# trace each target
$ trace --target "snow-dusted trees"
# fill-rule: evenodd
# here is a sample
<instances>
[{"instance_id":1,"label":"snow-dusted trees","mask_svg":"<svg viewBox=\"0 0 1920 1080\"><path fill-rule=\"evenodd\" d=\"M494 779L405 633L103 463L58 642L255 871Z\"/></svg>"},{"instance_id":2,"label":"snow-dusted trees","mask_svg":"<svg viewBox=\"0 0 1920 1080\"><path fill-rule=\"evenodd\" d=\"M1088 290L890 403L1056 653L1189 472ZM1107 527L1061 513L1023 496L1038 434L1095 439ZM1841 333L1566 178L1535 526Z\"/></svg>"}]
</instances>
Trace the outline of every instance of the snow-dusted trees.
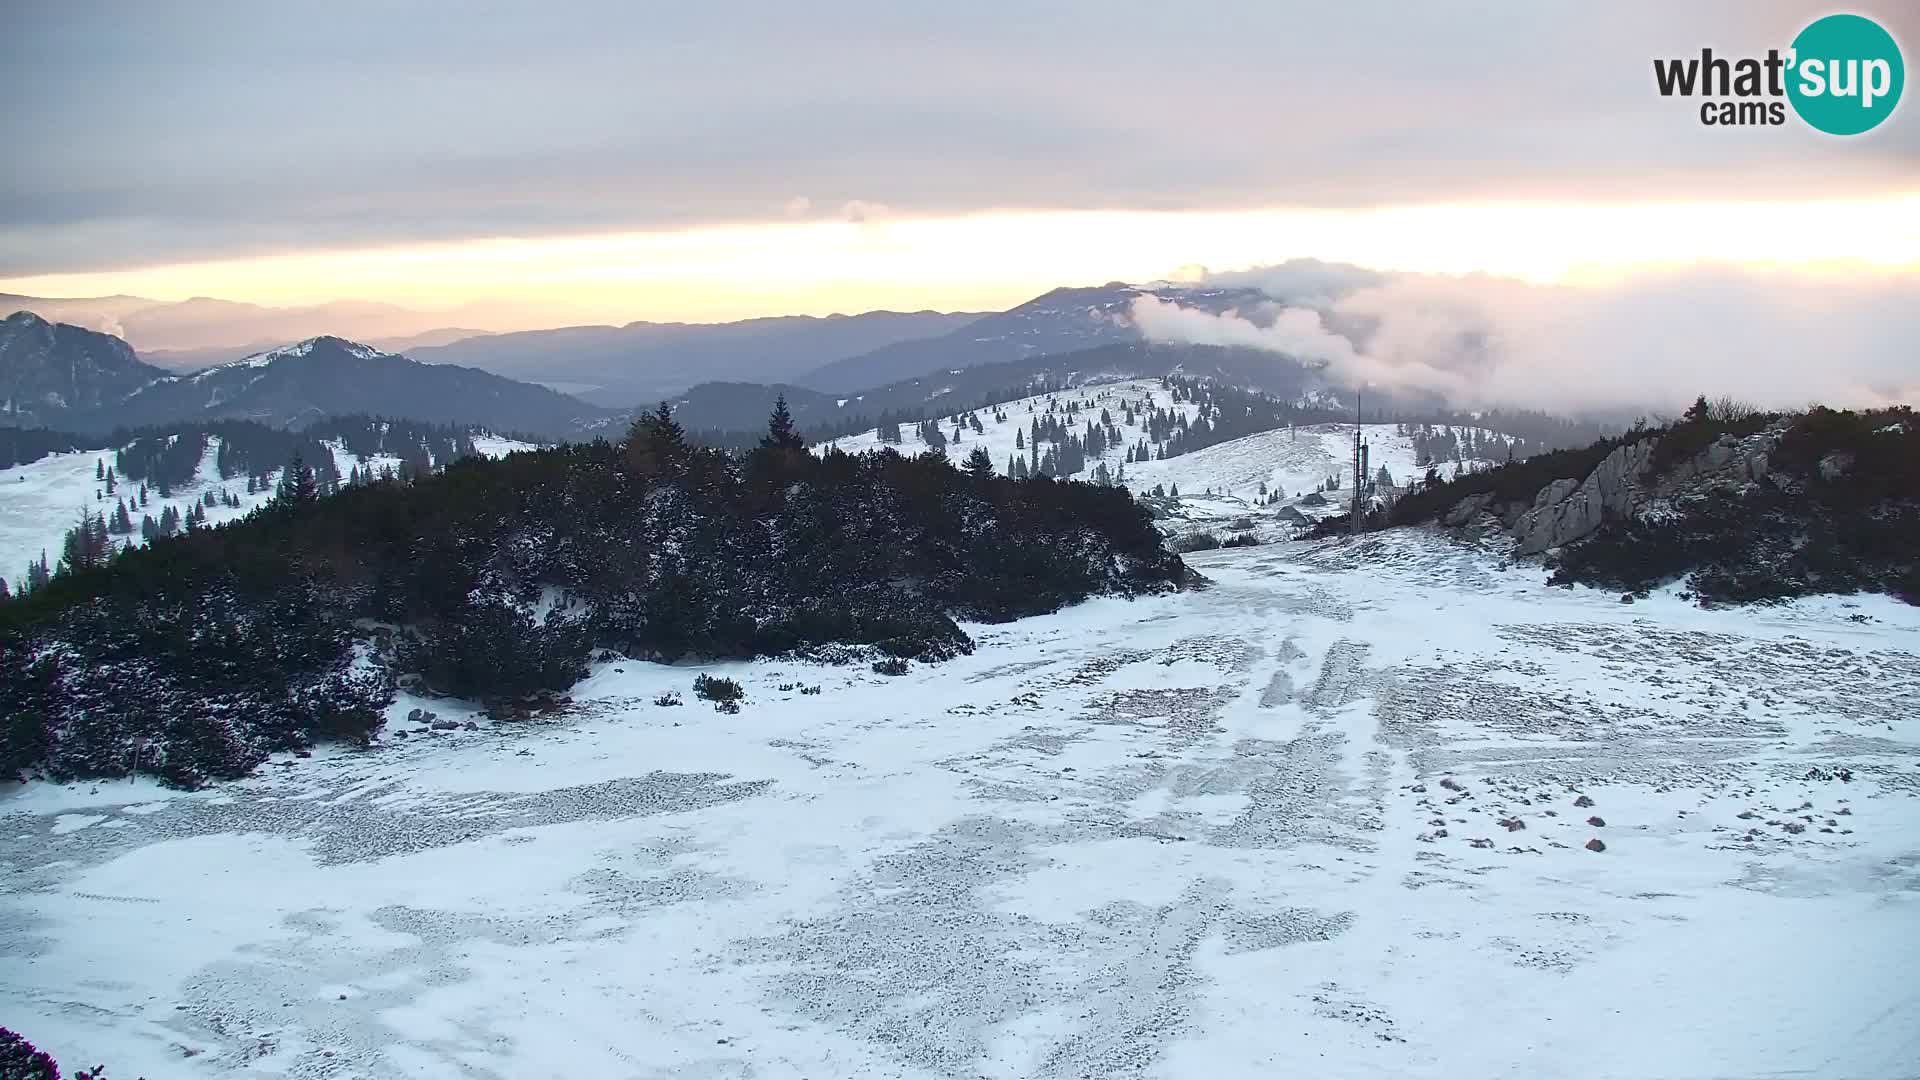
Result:
<instances>
[{"instance_id":1,"label":"snow-dusted trees","mask_svg":"<svg viewBox=\"0 0 1920 1080\"><path fill-rule=\"evenodd\" d=\"M313 469L306 464L302 455L296 452L289 461L275 494L275 503L283 506L294 507L310 505L319 499L320 493Z\"/></svg>"},{"instance_id":2,"label":"snow-dusted trees","mask_svg":"<svg viewBox=\"0 0 1920 1080\"><path fill-rule=\"evenodd\" d=\"M63 543L63 552L58 569L59 573L75 573L95 569L105 565L116 549L105 516L101 514L82 512L75 525L67 531Z\"/></svg>"}]
</instances>

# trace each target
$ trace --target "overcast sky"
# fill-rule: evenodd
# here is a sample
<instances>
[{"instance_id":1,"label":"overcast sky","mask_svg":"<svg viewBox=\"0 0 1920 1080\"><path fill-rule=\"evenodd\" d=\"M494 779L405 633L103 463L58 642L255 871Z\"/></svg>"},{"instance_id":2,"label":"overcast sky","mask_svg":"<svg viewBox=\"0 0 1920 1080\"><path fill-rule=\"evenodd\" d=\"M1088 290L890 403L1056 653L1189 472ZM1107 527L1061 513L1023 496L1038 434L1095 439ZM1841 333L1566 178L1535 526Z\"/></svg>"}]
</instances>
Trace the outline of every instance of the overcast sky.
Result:
<instances>
[{"instance_id":1,"label":"overcast sky","mask_svg":"<svg viewBox=\"0 0 1920 1080\"><path fill-rule=\"evenodd\" d=\"M1714 130L1652 91L1651 58L1713 47L1736 53L1783 45L1823 5L1748 3L1645 4L1149 3L685 3L131 2L15 0L0 45L8 167L0 172L0 276L102 268L296 248L781 219L798 209L837 216L855 199L908 216L1001 207L1170 209L1397 204L1496 199L1605 200L1828 196L1913 189L1920 160L1920 123L1897 123L1867 139L1833 140L1799 127ZM1879 14L1905 41L1920 41L1914 4L1881 4Z\"/></svg>"}]
</instances>

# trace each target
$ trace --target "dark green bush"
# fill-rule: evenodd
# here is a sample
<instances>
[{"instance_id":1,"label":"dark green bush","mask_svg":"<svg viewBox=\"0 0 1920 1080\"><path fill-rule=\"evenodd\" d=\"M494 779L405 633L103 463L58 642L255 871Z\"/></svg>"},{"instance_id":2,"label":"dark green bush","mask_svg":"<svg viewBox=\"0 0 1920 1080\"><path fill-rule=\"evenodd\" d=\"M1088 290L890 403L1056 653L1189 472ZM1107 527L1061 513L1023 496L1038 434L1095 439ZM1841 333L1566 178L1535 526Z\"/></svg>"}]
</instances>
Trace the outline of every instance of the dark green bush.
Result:
<instances>
[{"instance_id":1,"label":"dark green bush","mask_svg":"<svg viewBox=\"0 0 1920 1080\"><path fill-rule=\"evenodd\" d=\"M744 689L737 681L724 677L716 677L701 673L694 681L693 688L695 695L701 699L716 702L729 702L741 700L745 695Z\"/></svg>"}]
</instances>

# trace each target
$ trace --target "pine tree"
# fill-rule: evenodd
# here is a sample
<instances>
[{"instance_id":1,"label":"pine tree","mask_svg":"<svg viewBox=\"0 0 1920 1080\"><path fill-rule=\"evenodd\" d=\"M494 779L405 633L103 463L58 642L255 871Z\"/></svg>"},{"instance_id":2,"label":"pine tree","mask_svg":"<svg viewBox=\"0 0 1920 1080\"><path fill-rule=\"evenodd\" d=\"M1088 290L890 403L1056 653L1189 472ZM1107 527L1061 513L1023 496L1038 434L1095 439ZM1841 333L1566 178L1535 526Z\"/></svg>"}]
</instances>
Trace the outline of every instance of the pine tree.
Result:
<instances>
[{"instance_id":1,"label":"pine tree","mask_svg":"<svg viewBox=\"0 0 1920 1080\"><path fill-rule=\"evenodd\" d=\"M654 412L642 414L629 429L626 447L628 459L635 472L644 477L678 473L683 470L690 459L690 449L686 441L684 429L673 417L671 406L663 400Z\"/></svg>"},{"instance_id":2,"label":"pine tree","mask_svg":"<svg viewBox=\"0 0 1920 1080\"><path fill-rule=\"evenodd\" d=\"M110 530L114 533L120 535L130 535L133 528L125 500L119 500L110 523Z\"/></svg>"},{"instance_id":3,"label":"pine tree","mask_svg":"<svg viewBox=\"0 0 1920 1080\"><path fill-rule=\"evenodd\" d=\"M51 572L49 566L47 552L43 549L38 562L29 564L26 586L26 591L30 592L37 591L47 585L51 578Z\"/></svg>"},{"instance_id":4,"label":"pine tree","mask_svg":"<svg viewBox=\"0 0 1920 1080\"><path fill-rule=\"evenodd\" d=\"M116 494L116 475L113 467L108 467L106 471L105 480L105 490L107 494Z\"/></svg>"},{"instance_id":5,"label":"pine tree","mask_svg":"<svg viewBox=\"0 0 1920 1080\"><path fill-rule=\"evenodd\" d=\"M140 508L145 508L148 503L148 490L147 485L143 482L139 489L138 504Z\"/></svg>"},{"instance_id":6,"label":"pine tree","mask_svg":"<svg viewBox=\"0 0 1920 1080\"><path fill-rule=\"evenodd\" d=\"M104 480L105 476L105 468L103 459L96 458L96 469L95 480ZM1705 398L1702 398L1703 403Z\"/></svg>"},{"instance_id":7,"label":"pine tree","mask_svg":"<svg viewBox=\"0 0 1920 1080\"><path fill-rule=\"evenodd\" d=\"M1177 483L1171 483L1170 481L1168 492L1169 497L1177 499L1180 495Z\"/></svg>"},{"instance_id":8,"label":"pine tree","mask_svg":"<svg viewBox=\"0 0 1920 1080\"><path fill-rule=\"evenodd\" d=\"M154 518L150 515L143 515L140 530L143 541L151 541L160 535L160 529Z\"/></svg>"},{"instance_id":9,"label":"pine tree","mask_svg":"<svg viewBox=\"0 0 1920 1080\"><path fill-rule=\"evenodd\" d=\"M983 481L992 478L994 474L994 467L990 455L984 446L976 446L966 458L965 469L974 479Z\"/></svg>"},{"instance_id":10,"label":"pine tree","mask_svg":"<svg viewBox=\"0 0 1920 1080\"><path fill-rule=\"evenodd\" d=\"M94 569L104 565L113 554L113 545L104 515L83 512L75 526L67 531L63 543L63 556L58 569L62 575Z\"/></svg>"},{"instance_id":11,"label":"pine tree","mask_svg":"<svg viewBox=\"0 0 1920 1080\"><path fill-rule=\"evenodd\" d=\"M1025 445L1024 436L1020 429L1016 429L1015 448L1018 450L1025 450Z\"/></svg>"},{"instance_id":12,"label":"pine tree","mask_svg":"<svg viewBox=\"0 0 1920 1080\"><path fill-rule=\"evenodd\" d=\"M0 602L4 602L11 599L11 594L7 583L4 577L0 577Z\"/></svg>"},{"instance_id":13,"label":"pine tree","mask_svg":"<svg viewBox=\"0 0 1920 1080\"><path fill-rule=\"evenodd\" d=\"M306 465L300 453L297 449L289 461L275 495L275 502L280 505L296 507L310 505L318 501L320 492L312 468Z\"/></svg>"},{"instance_id":14,"label":"pine tree","mask_svg":"<svg viewBox=\"0 0 1920 1080\"><path fill-rule=\"evenodd\" d=\"M798 451L805 450L805 441L796 432L790 411L782 393L777 398L769 420L769 433L759 441L762 448Z\"/></svg>"}]
</instances>

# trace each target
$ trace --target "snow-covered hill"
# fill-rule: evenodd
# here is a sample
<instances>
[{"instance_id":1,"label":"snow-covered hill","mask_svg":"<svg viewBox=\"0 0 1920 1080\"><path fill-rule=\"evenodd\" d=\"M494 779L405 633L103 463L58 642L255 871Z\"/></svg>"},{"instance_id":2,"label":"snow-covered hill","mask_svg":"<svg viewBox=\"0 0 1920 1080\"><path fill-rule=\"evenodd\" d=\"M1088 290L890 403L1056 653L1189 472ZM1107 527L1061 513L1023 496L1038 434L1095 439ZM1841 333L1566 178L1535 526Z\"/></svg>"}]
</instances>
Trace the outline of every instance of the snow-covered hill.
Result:
<instances>
[{"instance_id":1,"label":"snow-covered hill","mask_svg":"<svg viewBox=\"0 0 1920 1080\"><path fill-rule=\"evenodd\" d=\"M1177 521L1210 525L1263 510L1270 515L1281 506L1294 506L1311 518L1343 510L1351 496L1353 425L1325 424L1283 429L1238 438L1166 459L1126 461L1128 449L1148 436L1145 417L1155 407L1191 421L1199 406L1175 399L1158 379L1127 379L1030 396L989 408L941 418L945 455L959 466L976 447L986 446L998 473L1007 474L1011 458L1034 459L1030 435L1035 418L1061 414L1071 402L1081 409L1069 427L1078 432L1105 409L1122 435L1119 443L1094 456L1072 478L1088 481L1104 463L1108 476L1137 494L1177 490L1181 501L1162 507ZM1365 424L1361 434L1368 447L1369 479L1384 466L1395 484L1402 487L1422 477L1426 470L1411 434L1396 424ZM821 444L853 453L875 450L884 445L876 429ZM902 441L893 447L905 454L924 453L930 448L910 424L901 426ZM1488 466L1495 463L1469 455L1433 464L1442 473ZM1337 478L1341 490L1328 493L1322 506L1299 503L1332 477ZM961 414L979 419L982 431L958 421ZM1134 406L1133 423L1127 423L1126 405ZM1269 506L1268 494L1281 494L1280 502ZM1475 428L1475 437L1492 437L1492 432Z\"/></svg>"},{"instance_id":2,"label":"snow-covered hill","mask_svg":"<svg viewBox=\"0 0 1920 1080\"><path fill-rule=\"evenodd\" d=\"M118 446L92 450L53 454L34 462L0 470L0 575L13 587L26 578L26 566L45 553L50 565L59 563L65 533L74 526L82 513L112 515L119 499L136 498L140 484L119 480L115 494L107 494L95 470L113 466ZM202 505L209 525L219 525L244 516L273 497L272 483L250 494L245 475L222 480L217 467L221 439L212 435L190 482L173 487L166 498L151 490L146 507L128 507L136 526L143 514L159 519L169 505L182 516L195 504ZM335 463L342 478L354 467L370 469L377 475L383 467L399 468L400 458L382 455L357 457L332 440ZM474 437L475 450L495 458L533 445L491 436ZM142 541L137 528L131 535L113 537L117 544L138 546ZM232 495L241 505L227 506L220 496ZM207 507L202 500L212 492L219 504ZM270 474L277 483L279 469Z\"/></svg>"},{"instance_id":3,"label":"snow-covered hill","mask_svg":"<svg viewBox=\"0 0 1920 1080\"><path fill-rule=\"evenodd\" d=\"M586 1076L992 1078L1477 1077L1485 1080L1908 1076L1920 1052L1912 1024L1920 828L1920 611L1877 596L1705 612L1666 595L1624 606L1612 594L1558 589L1430 534L1399 530L1351 544L1282 544L1194 556L1213 588L1142 600L1104 600L1008 625L974 627L977 653L899 677L773 660L692 668L623 661L598 665L562 717L494 726L458 703L402 698L377 749L284 759L255 779L184 795L137 782L28 787L0 800L0 1017L57 1055L135 1077L541 1080ZM738 716L714 713L689 692L700 670L740 679L748 696ZM445 731L403 717L420 707L478 729Z\"/></svg>"},{"instance_id":4,"label":"snow-covered hill","mask_svg":"<svg viewBox=\"0 0 1920 1080\"><path fill-rule=\"evenodd\" d=\"M1130 379L1077 387L1053 393L1032 395L1000 404L996 409L982 409L966 414L977 417L983 430L977 434L970 426L961 427L958 439L954 436L959 414L949 414L939 421L947 443L943 451L957 465L961 465L975 448L984 446L992 457L997 471L1005 475L1014 456L1033 460L1029 437L1035 420L1051 415L1064 417L1070 402L1082 408L1070 425L1077 434L1104 409L1122 434L1122 441L1099 457L1089 456L1087 474L1101 461L1113 472L1123 466L1127 448L1147 436L1146 415L1155 407L1191 419L1198 408L1193 403L1176 401L1157 379ZM832 446L849 453L860 453L884 447L877 428L865 432L819 444L817 452ZM910 424L901 426L902 441L893 448L908 455L926 452L929 448ZM1135 409L1134 423L1126 423L1125 409L1130 403Z\"/></svg>"}]
</instances>

